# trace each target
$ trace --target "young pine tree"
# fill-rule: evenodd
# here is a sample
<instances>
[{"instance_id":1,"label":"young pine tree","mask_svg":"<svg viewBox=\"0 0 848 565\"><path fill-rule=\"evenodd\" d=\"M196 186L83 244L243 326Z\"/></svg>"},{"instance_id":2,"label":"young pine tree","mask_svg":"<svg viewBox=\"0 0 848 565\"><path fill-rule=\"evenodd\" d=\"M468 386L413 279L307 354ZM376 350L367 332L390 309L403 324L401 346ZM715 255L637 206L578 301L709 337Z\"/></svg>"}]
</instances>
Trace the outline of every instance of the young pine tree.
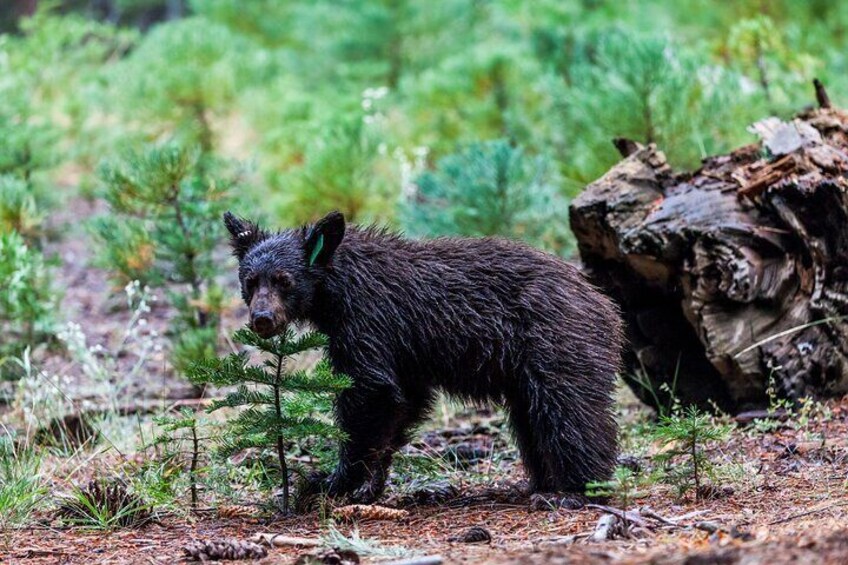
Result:
<instances>
[{"instance_id":1,"label":"young pine tree","mask_svg":"<svg viewBox=\"0 0 848 565\"><path fill-rule=\"evenodd\" d=\"M202 436L200 423L196 413L191 409L183 408L177 416L163 415L157 417L153 420L161 428L163 433L156 437L154 444L165 446L173 450L171 454L183 468L187 467L192 510L197 510L199 500L198 491L198 479L202 470L200 466L203 453L203 444L208 438Z\"/></svg>"},{"instance_id":2,"label":"young pine tree","mask_svg":"<svg viewBox=\"0 0 848 565\"><path fill-rule=\"evenodd\" d=\"M645 488L650 486L653 477L644 475L639 471L635 471L627 467L617 466L612 476L608 481L586 483L586 494L590 497L614 497L619 501L623 510L627 511L635 499L646 496Z\"/></svg>"},{"instance_id":3,"label":"young pine tree","mask_svg":"<svg viewBox=\"0 0 848 565\"><path fill-rule=\"evenodd\" d=\"M154 286L169 286L171 301L180 313L171 329L178 338L174 347L173 364L180 372L195 360L214 354L218 335L219 316L223 294L214 283L216 267L212 254L220 238L220 216L227 207L228 192L232 183L210 174L207 167L199 169L200 153L172 143L153 147L143 152L128 154L123 160L103 166L100 173L105 186L105 198L110 206L110 214L94 219L93 230L102 247L100 263L113 272L121 284L136 280Z\"/></svg>"},{"instance_id":4,"label":"young pine tree","mask_svg":"<svg viewBox=\"0 0 848 565\"><path fill-rule=\"evenodd\" d=\"M416 181L417 189L404 208L404 224L412 235L428 235L501 236L525 241L540 248L562 254L568 250L570 242L567 226L567 201L558 193L555 170L543 159L530 157L504 139L472 145L460 153L443 158L435 171L423 173Z\"/></svg>"},{"instance_id":5,"label":"young pine tree","mask_svg":"<svg viewBox=\"0 0 848 565\"><path fill-rule=\"evenodd\" d=\"M210 357L195 364L188 370L188 375L195 383L219 386L237 386L236 390L210 406L209 412L226 407L243 409L229 424L222 441L221 452L226 455L251 447L275 449L279 463L283 513L289 512L289 476L286 455L286 444L291 441L301 441L311 437L327 438L340 438L343 433L321 416L328 412L334 395L352 385L348 376L333 373L327 360L323 360L311 371L286 369L287 360L295 354L326 346L326 337L313 331L297 338L291 329L279 336L265 340L246 328L234 333L234 341L258 349L267 359L260 365L249 364L248 353L234 354L221 358Z\"/></svg>"},{"instance_id":6,"label":"young pine tree","mask_svg":"<svg viewBox=\"0 0 848 565\"><path fill-rule=\"evenodd\" d=\"M674 486L681 498L690 490L694 490L697 502L701 500L704 477L713 478L715 474L715 465L708 455L706 449L707 443L725 440L731 431L729 427L718 423L708 414L700 412L695 406L690 406L685 409L676 411L668 416L662 416L653 433L654 438L662 444L664 450L654 458L664 471L664 481Z\"/></svg>"}]
</instances>

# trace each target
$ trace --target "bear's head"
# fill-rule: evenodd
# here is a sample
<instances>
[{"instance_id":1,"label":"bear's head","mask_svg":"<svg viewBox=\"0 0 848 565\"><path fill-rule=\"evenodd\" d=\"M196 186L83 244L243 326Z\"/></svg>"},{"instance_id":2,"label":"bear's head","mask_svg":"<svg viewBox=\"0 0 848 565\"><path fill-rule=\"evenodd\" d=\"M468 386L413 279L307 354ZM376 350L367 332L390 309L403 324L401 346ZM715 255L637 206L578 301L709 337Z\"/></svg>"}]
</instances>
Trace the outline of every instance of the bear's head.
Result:
<instances>
[{"instance_id":1,"label":"bear's head","mask_svg":"<svg viewBox=\"0 0 848 565\"><path fill-rule=\"evenodd\" d=\"M239 262L239 273L242 295L249 308L250 326L261 337L268 338L283 332L291 322L306 319L310 310L315 292L315 286L330 266L333 255L345 234L345 218L338 211L330 213L311 226L272 233L265 231L254 222L236 216L229 212L224 214L224 222L230 234L233 251Z\"/></svg>"}]
</instances>

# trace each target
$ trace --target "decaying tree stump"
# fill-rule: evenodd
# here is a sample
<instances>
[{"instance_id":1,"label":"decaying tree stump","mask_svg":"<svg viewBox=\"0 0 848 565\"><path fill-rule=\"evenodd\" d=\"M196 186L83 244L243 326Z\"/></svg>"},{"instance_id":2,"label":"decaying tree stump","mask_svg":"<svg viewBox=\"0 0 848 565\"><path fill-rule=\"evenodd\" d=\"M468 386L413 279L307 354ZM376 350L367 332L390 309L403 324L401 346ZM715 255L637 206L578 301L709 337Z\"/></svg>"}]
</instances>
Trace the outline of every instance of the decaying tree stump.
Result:
<instances>
[{"instance_id":1,"label":"decaying tree stump","mask_svg":"<svg viewBox=\"0 0 848 565\"><path fill-rule=\"evenodd\" d=\"M584 266L592 279L619 301L626 319L630 348L625 357L625 378L640 398L653 406L668 404L671 392L683 402L708 407L714 403L724 411L735 412L765 405L770 382L777 394L790 398L834 396L848 392L848 186L848 113L831 107L823 86L815 84L820 108L806 111L787 123L771 117L750 127L762 140L727 155L708 158L695 173L674 173L656 147L615 140L625 159L591 185L571 204L570 218Z\"/></svg>"}]
</instances>

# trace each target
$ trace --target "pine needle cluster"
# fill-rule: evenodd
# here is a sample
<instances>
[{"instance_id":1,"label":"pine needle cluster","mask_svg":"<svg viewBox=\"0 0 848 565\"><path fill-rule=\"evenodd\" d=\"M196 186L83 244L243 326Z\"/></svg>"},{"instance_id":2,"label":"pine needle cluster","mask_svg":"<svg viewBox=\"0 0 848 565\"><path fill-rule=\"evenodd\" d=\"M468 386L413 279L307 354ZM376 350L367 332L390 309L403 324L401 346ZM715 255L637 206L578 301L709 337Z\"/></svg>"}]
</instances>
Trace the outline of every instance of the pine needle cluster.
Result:
<instances>
[{"instance_id":1,"label":"pine needle cluster","mask_svg":"<svg viewBox=\"0 0 848 565\"><path fill-rule=\"evenodd\" d=\"M153 419L163 432L155 439L154 444L168 446L173 450L172 455L180 461L187 461L189 484L192 508L196 510L199 502L198 489L198 480L201 470L202 444L209 438L200 436L201 425L195 411L188 408L183 408L178 415L162 415Z\"/></svg>"}]
</instances>

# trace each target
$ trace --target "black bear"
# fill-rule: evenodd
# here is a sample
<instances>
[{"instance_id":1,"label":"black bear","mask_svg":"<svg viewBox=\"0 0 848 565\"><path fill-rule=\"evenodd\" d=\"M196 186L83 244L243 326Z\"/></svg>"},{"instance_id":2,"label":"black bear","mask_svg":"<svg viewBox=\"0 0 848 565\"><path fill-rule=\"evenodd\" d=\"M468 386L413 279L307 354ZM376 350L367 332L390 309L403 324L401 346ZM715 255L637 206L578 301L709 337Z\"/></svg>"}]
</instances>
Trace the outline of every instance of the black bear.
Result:
<instances>
[{"instance_id":1,"label":"black bear","mask_svg":"<svg viewBox=\"0 0 848 565\"><path fill-rule=\"evenodd\" d=\"M444 238L414 241L377 228L347 227L341 213L332 212L311 226L271 233L228 212L224 218L239 265L242 296L248 305L251 326L260 336L271 337L292 322L308 321L329 337L328 355L335 370L350 375L355 384L337 398L336 419L349 438L341 444L338 468L320 484L332 496L349 495L364 502L381 496L393 454L409 441L411 432L427 414L437 390L471 401L494 401L505 405L533 491L582 493L587 482L608 479L617 461L617 427L612 414L612 394L623 341L619 314L611 302L585 280L575 266L526 245L498 238Z\"/></svg>"}]
</instances>

